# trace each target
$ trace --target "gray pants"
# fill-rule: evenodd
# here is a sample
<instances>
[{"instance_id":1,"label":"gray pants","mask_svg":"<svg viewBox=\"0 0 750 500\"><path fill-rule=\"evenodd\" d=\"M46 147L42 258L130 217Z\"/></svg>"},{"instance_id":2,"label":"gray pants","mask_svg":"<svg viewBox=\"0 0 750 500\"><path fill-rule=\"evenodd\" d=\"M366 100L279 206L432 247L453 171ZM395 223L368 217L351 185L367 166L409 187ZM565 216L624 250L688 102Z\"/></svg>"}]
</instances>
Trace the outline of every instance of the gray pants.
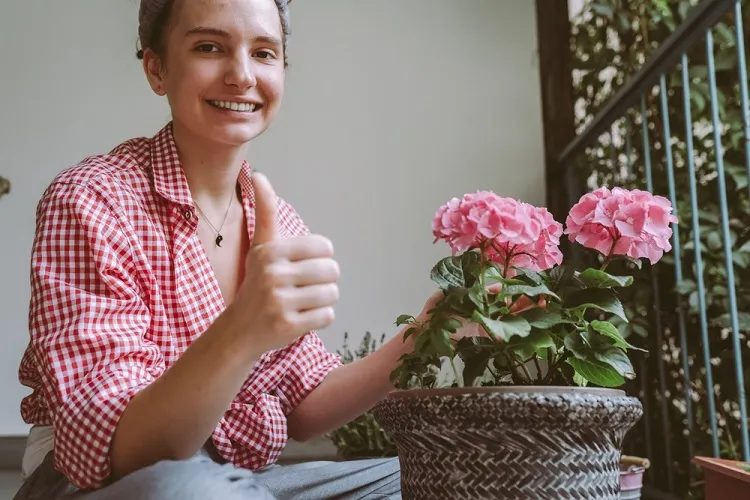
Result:
<instances>
[{"instance_id":1,"label":"gray pants","mask_svg":"<svg viewBox=\"0 0 750 500\"><path fill-rule=\"evenodd\" d=\"M253 500L277 500L378 499L401 500L399 463L397 459L378 459L341 462L313 462L291 465L275 465L256 472L236 468L229 464L219 464L204 453L185 461L163 461L133 473L110 485L95 491L77 491L64 476L54 470L51 452L17 494L13 500Z\"/></svg>"}]
</instances>

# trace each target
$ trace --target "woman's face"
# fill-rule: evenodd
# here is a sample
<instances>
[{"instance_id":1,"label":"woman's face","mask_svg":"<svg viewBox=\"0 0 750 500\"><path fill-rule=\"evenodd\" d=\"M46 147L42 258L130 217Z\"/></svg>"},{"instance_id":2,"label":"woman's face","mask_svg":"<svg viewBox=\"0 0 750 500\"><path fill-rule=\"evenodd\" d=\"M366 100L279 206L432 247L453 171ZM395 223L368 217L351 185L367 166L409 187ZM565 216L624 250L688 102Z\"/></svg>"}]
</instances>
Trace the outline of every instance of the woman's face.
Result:
<instances>
[{"instance_id":1,"label":"woman's face","mask_svg":"<svg viewBox=\"0 0 750 500\"><path fill-rule=\"evenodd\" d=\"M151 86L157 94L167 96L175 124L194 135L225 145L240 146L264 132L275 116L283 96L285 71L282 40L283 34L280 16L274 0L175 0L170 22L164 37L165 54L162 62L151 50L144 53L144 64Z\"/></svg>"}]
</instances>

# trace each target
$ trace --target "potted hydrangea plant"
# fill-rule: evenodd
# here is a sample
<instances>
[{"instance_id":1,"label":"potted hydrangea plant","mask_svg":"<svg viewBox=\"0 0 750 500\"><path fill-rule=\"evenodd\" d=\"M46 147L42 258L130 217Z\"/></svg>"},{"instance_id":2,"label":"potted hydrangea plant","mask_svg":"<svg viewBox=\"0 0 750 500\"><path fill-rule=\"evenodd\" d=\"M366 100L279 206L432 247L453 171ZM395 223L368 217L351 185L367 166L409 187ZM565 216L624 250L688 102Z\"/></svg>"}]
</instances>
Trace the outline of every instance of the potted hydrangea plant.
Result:
<instances>
[{"instance_id":1,"label":"potted hydrangea plant","mask_svg":"<svg viewBox=\"0 0 750 500\"><path fill-rule=\"evenodd\" d=\"M617 290L632 284L632 276L612 275L606 270L614 261L623 259L638 267L645 258L653 265L670 249L671 225L677 223L669 200L644 191L602 188L583 196L568 214L565 231L547 210L484 190L452 199L438 210L432 224L435 241L445 241L453 252L432 267L431 277L444 292L427 317L401 315L395 323L408 326L403 337L413 339L414 350L402 357L391 378L397 390L372 410L398 448L405 499L476 498L619 498L620 447L625 434L643 416L639 399L628 397L620 387L635 375L628 353L636 349L618 332L612 317L627 321ZM559 243L564 233L570 240L600 254L597 265L580 271L564 262Z\"/></svg>"}]
</instances>

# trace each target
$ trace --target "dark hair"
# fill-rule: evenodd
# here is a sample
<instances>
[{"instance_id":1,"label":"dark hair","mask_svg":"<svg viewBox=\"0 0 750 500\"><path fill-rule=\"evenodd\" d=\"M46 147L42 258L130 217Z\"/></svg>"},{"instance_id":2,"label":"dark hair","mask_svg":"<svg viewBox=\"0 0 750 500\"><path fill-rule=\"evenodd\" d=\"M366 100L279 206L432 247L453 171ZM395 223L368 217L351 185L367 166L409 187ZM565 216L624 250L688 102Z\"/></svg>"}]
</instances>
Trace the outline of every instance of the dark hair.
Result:
<instances>
[{"instance_id":1,"label":"dark hair","mask_svg":"<svg viewBox=\"0 0 750 500\"><path fill-rule=\"evenodd\" d=\"M165 54L165 37L169 21L170 21L174 4L174 0L167 0L149 28L150 33L148 37L149 42L149 46L142 46L136 51L136 56L139 60L143 59L145 49L149 48L155 51L158 55L163 57ZM274 0L279 12L283 35L284 66L288 66L287 53L287 45L288 39L291 33L290 28L290 17L288 7L292 0Z\"/></svg>"}]
</instances>

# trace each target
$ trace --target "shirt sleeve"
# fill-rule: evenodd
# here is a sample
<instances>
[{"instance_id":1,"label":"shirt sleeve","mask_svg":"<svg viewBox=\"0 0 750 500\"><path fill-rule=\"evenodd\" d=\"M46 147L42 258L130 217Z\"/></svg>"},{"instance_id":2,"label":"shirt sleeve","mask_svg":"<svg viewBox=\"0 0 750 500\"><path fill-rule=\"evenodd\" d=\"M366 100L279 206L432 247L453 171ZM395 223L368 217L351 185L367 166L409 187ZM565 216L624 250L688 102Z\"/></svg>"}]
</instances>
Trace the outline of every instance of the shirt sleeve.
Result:
<instances>
[{"instance_id":1,"label":"shirt sleeve","mask_svg":"<svg viewBox=\"0 0 750 500\"><path fill-rule=\"evenodd\" d=\"M280 400L285 415L289 415L324 379L331 372L342 364L339 356L328 351L316 332L310 332L285 349L284 359L288 361L286 372L279 385L277 394Z\"/></svg>"},{"instance_id":2,"label":"shirt sleeve","mask_svg":"<svg viewBox=\"0 0 750 500\"><path fill-rule=\"evenodd\" d=\"M80 488L95 488L102 485L111 473L109 450L116 426L126 407L135 395L164 372L165 364L158 347L144 338L150 323L150 314L139 289L128 235L117 216L114 202L84 186L58 183L48 189L38 206L36 231L31 258L30 347L41 377L54 428L55 467Z\"/></svg>"}]
</instances>

